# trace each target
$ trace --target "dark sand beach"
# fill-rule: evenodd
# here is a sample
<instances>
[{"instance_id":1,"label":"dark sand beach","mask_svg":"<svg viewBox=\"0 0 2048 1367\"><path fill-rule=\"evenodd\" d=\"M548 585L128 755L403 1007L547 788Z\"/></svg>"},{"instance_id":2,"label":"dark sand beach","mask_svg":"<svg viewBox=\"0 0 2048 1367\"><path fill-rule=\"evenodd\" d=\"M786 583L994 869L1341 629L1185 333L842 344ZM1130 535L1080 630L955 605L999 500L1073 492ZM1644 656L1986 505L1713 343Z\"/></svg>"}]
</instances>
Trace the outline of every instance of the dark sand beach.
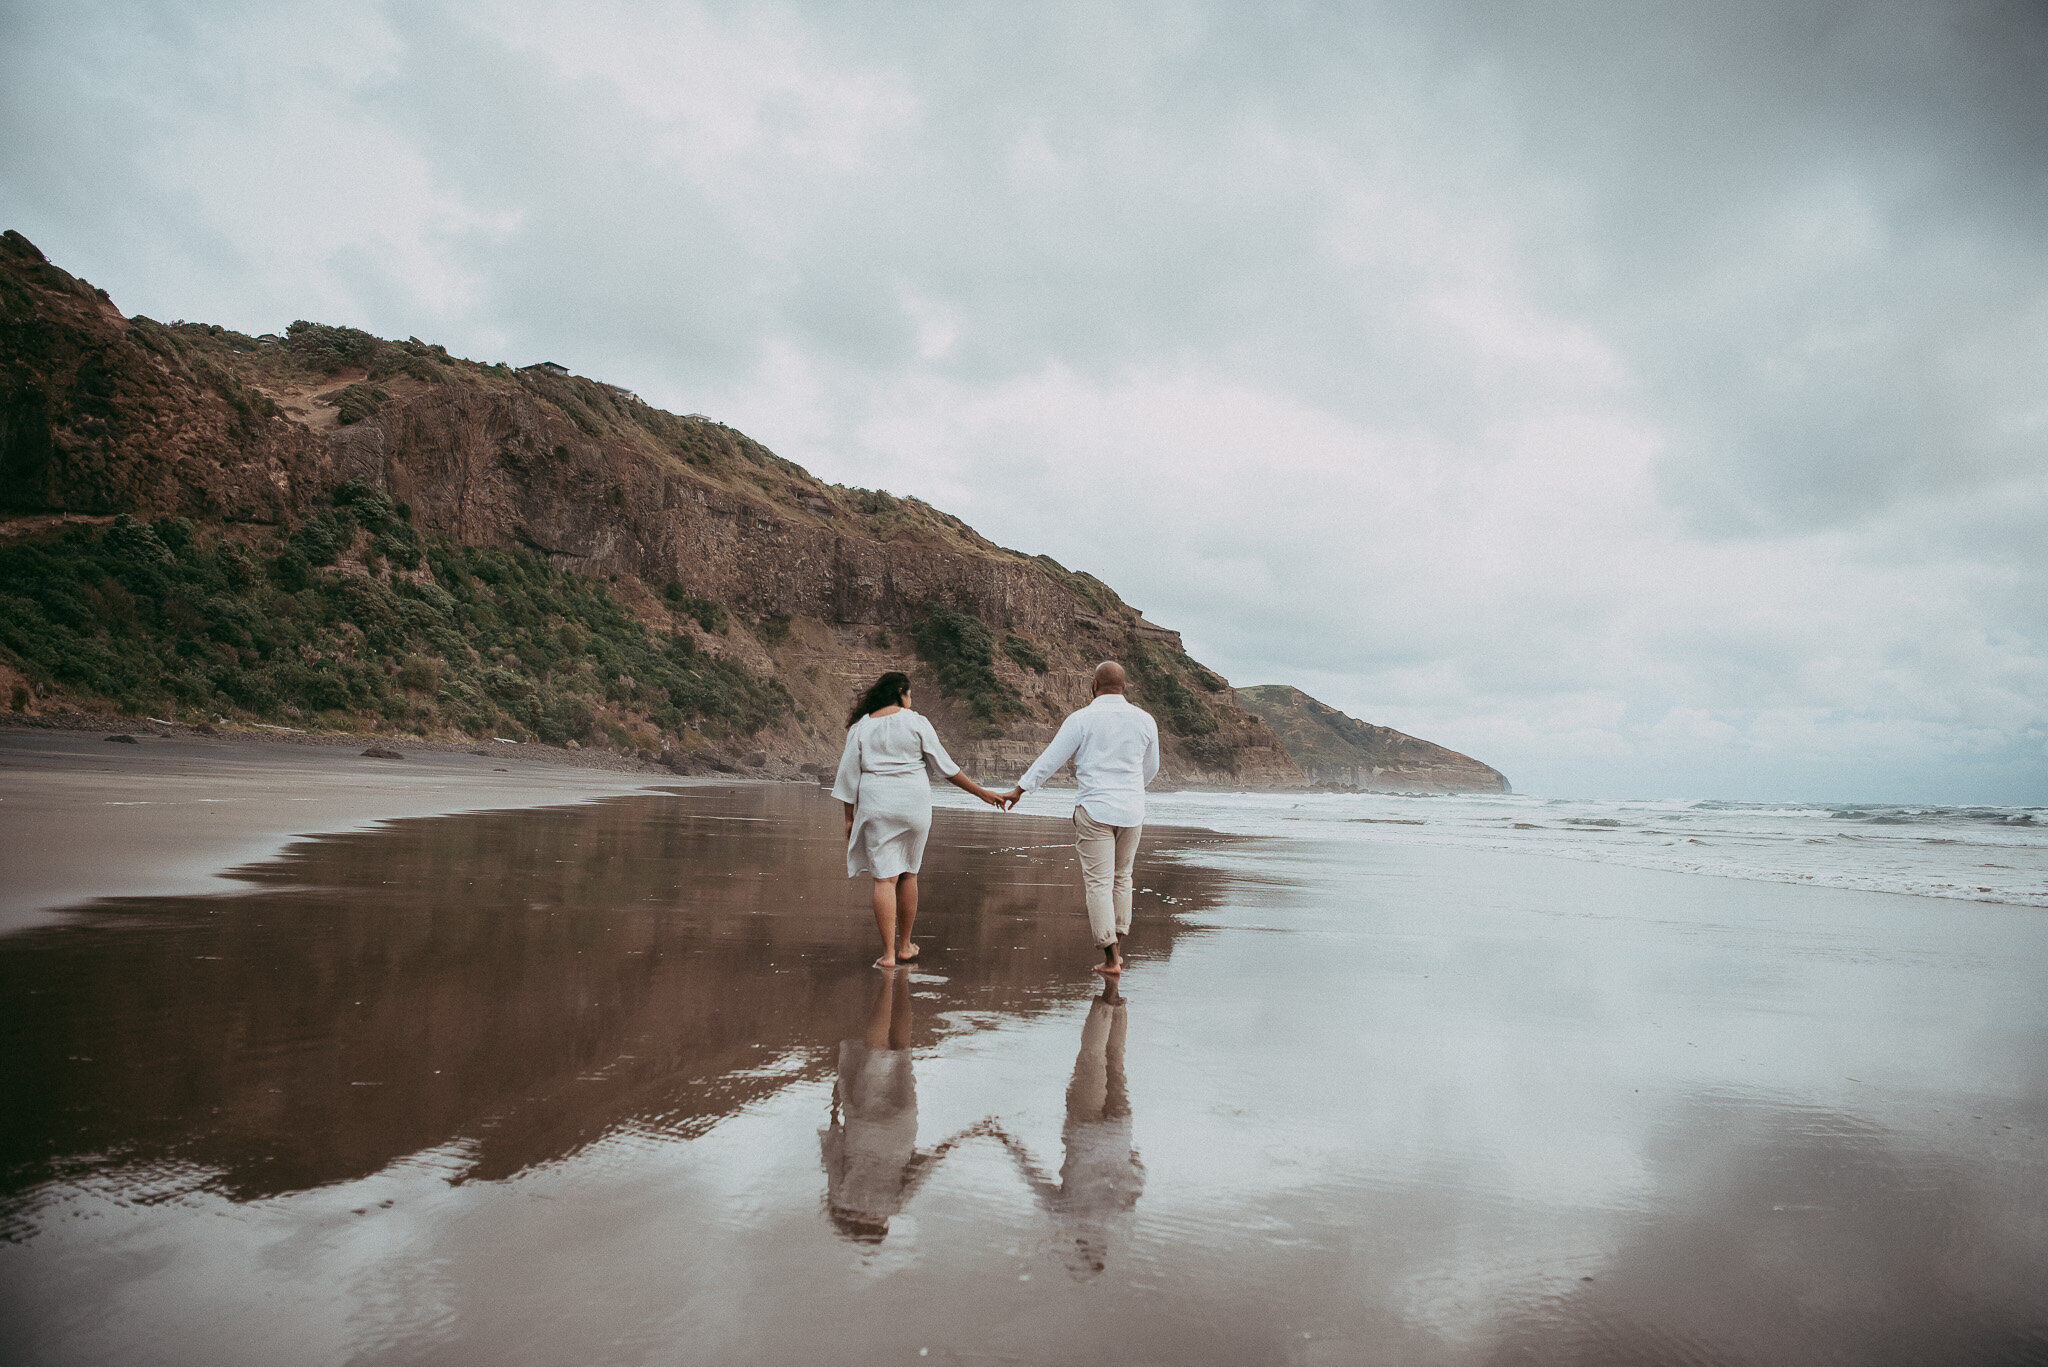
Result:
<instances>
[{"instance_id":1,"label":"dark sand beach","mask_svg":"<svg viewBox=\"0 0 2048 1367\"><path fill-rule=\"evenodd\" d=\"M926 862L921 965L898 982L875 970L862 890L844 879L835 806L810 787L754 784L599 797L576 805L416 818L301 840L235 873L233 893L138 891L0 939L0 1311L10 1363L302 1363L2027 1363L2048 1360L2048 930L2038 910L1723 880L1473 851L1148 832L1131 970L1114 1002L1092 977L1062 822L942 809Z\"/></svg>"},{"instance_id":2,"label":"dark sand beach","mask_svg":"<svg viewBox=\"0 0 2048 1367\"><path fill-rule=\"evenodd\" d=\"M387 819L478 810L552 805L675 783L673 776L534 761L538 746L491 746L485 755L411 748L403 760L365 758L364 749L393 744L348 738L201 738L182 728L167 734L139 726L125 733L0 728L0 864L0 934L48 919L45 912L97 898L229 890L222 871L277 853L296 834L345 830ZM133 745L109 743L109 734L128 734Z\"/></svg>"}]
</instances>

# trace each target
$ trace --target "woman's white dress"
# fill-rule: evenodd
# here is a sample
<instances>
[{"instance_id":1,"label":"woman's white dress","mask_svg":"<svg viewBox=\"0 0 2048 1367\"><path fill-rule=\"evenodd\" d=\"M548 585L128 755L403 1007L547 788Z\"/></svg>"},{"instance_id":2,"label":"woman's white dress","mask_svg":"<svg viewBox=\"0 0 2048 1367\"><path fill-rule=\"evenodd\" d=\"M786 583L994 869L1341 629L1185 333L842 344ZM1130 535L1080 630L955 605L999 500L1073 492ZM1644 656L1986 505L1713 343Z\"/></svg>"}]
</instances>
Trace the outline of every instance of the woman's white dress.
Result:
<instances>
[{"instance_id":1,"label":"woman's white dress","mask_svg":"<svg viewBox=\"0 0 2048 1367\"><path fill-rule=\"evenodd\" d=\"M855 818L847 848L848 877L866 874L879 880L919 871L931 821L931 800L928 772L947 778L959 772L926 717L906 708L889 714L862 718L850 728L833 790L835 799L855 805Z\"/></svg>"},{"instance_id":2,"label":"woman's white dress","mask_svg":"<svg viewBox=\"0 0 2048 1367\"><path fill-rule=\"evenodd\" d=\"M916 1154L917 1108L910 1050L873 1049L860 1039L849 1039L840 1044L835 1100L839 1103L828 1130L821 1135L828 1187L828 1210L863 1224L884 1227L903 1207Z\"/></svg>"}]
</instances>

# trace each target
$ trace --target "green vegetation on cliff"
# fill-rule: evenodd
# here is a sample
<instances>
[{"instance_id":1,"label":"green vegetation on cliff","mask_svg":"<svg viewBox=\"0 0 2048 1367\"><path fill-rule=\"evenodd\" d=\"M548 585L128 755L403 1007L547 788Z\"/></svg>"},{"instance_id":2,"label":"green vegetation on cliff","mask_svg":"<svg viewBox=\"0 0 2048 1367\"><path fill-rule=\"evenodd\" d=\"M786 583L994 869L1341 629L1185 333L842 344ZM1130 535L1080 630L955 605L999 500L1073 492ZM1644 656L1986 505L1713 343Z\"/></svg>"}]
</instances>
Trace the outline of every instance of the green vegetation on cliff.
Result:
<instances>
[{"instance_id":1,"label":"green vegetation on cliff","mask_svg":"<svg viewBox=\"0 0 2048 1367\"><path fill-rule=\"evenodd\" d=\"M1041 675L1046 673L1050 666L1044 654L1030 641L1012 632L1005 635L1002 647L1005 654L1020 667Z\"/></svg>"},{"instance_id":2,"label":"green vegetation on cliff","mask_svg":"<svg viewBox=\"0 0 2048 1367\"><path fill-rule=\"evenodd\" d=\"M626 611L603 581L565 573L525 549L468 547L414 530L404 506L359 485L347 485L288 537L259 544L179 518L117 519L102 529L74 523L53 539L0 545L0 654L32 680L136 714L175 707L186 714L328 726L627 744L696 724L709 736L752 733L782 718L790 704L783 687L697 649L687 636L658 636Z\"/></svg>"},{"instance_id":3,"label":"green vegetation on cliff","mask_svg":"<svg viewBox=\"0 0 2048 1367\"><path fill-rule=\"evenodd\" d=\"M1217 731L1219 725L1209 707L1184 680L1183 674L1191 675L1198 667L1182 653L1152 641L1132 639L1124 663L1129 675L1132 699L1153 713L1163 729L1177 737L1200 737Z\"/></svg>"},{"instance_id":4,"label":"green vegetation on cliff","mask_svg":"<svg viewBox=\"0 0 2048 1367\"><path fill-rule=\"evenodd\" d=\"M1152 713L1162 729L1188 760L1204 770L1234 772L1238 768L1236 747L1219 734L1220 726L1215 707L1201 695L1218 693L1225 688L1223 681L1172 645L1133 636L1124 655L1132 700Z\"/></svg>"},{"instance_id":5,"label":"green vegetation on cliff","mask_svg":"<svg viewBox=\"0 0 2048 1367\"><path fill-rule=\"evenodd\" d=\"M946 694L963 702L983 737L1000 736L1005 719L1023 714L1024 705L1016 689L995 673L995 637L980 619L931 600L923 604L912 635L918 656L932 666Z\"/></svg>"}]
</instances>

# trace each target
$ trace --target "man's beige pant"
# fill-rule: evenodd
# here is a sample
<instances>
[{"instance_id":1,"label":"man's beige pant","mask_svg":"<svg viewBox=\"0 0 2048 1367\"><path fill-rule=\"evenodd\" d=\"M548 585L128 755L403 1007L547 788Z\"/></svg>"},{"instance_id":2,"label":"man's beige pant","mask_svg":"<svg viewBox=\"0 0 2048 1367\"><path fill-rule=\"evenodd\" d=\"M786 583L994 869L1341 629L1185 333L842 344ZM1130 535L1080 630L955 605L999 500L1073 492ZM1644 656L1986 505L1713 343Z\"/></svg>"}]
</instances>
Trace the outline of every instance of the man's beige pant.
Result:
<instances>
[{"instance_id":1,"label":"man's beige pant","mask_svg":"<svg viewBox=\"0 0 2048 1367\"><path fill-rule=\"evenodd\" d=\"M1076 806L1073 817L1090 929L1098 947L1106 947L1130 930L1133 895L1133 868L1143 826L1115 827L1096 822L1084 807Z\"/></svg>"}]
</instances>

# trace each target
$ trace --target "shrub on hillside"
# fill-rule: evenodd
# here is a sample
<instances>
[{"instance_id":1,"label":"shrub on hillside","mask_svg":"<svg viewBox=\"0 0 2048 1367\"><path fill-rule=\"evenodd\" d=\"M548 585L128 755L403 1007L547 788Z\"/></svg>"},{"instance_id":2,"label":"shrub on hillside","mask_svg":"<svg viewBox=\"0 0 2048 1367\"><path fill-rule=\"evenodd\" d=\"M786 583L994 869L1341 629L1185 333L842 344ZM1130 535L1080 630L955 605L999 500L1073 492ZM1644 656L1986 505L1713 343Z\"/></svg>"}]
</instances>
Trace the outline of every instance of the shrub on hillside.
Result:
<instances>
[{"instance_id":1,"label":"shrub on hillside","mask_svg":"<svg viewBox=\"0 0 2048 1367\"><path fill-rule=\"evenodd\" d=\"M664 599L672 609L694 619L704 631L724 634L728 630L729 615L723 605L713 600L686 595L680 582L671 581L664 591Z\"/></svg>"},{"instance_id":2,"label":"shrub on hillside","mask_svg":"<svg viewBox=\"0 0 2048 1367\"><path fill-rule=\"evenodd\" d=\"M330 508L320 510L306 520L289 538L290 545L303 557L307 565L317 567L332 565L341 554L352 548L358 534L358 525L346 509Z\"/></svg>"},{"instance_id":3,"label":"shrub on hillside","mask_svg":"<svg viewBox=\"0 0 2048 1367\"><path fill-rule=\"evenodd\" d=\"M994 637L978 618L930 600L923 604L912 632L918 657L932 665L944 692L963 701L983 736L1000 736L1004 719L1025 711L1019 694L994 672Z\"/></svg>"},{"instance_id":4,"label":"shrub on hillside","mask_svg":"<svg viewBox=\"0 0 2048 1367\"><path fill-rule=\"evenodd\" d=\"M106 529L102 541L108 556L122 568L159 570L175 565L177 557L152 525L141 523L127 514L120 514Z\"/></svg>"},{"instance_id":5,"label":"shrub on hillside","mask_svg":"<svg viewBox=\"0 0 2048 1367\"><path fill-rule=\"evenodd\" d=\"M1150 641L1133 639L1125 660L1135 700L1152 712L1160 723L1170 734L1186 737L1207 735L1217 730L1219 725L1205 703L1185 683L1180 674L1198 669L1185 655Z\"/></svg>"},{"instance_id":6,"label":"shrub on hillside","mask_svg":"<svg viewBox=\"0 0 2048 1367\"><path fill-rule=\"evenodd\" d=\"M351 425L375 414L384 402L391 397L385 390L360 381L341 390L334 399L340 425Z\"/></svg>"},{"instance_id":7,"label":"shrub on hillside","mask_svg":"<svg viewBox=\"0 0 2048 1367\"><path fill-rule=\"evenodd\" d=\"M1020 667L1041 674L1048 672L1049 665L1042 653L1028 640L1014 633L1007 633L1003 642L1003 652Z\"/></svg>"},{"instance_id":8,"label":"shrub on hillside","mask_svg":"<svg viewBox=\"0 0 2048 1367\"><path fill-rule=\"evenodd\" d=\"M343 369L354 367L368 368L380 347L379 339L369 333L353 328L320 324L298 319L286 330L286 348L303 364L324 374L333 374Z\"/></svg>"},{"instance_id":9,"label":"shrub on hillside","mask_svg":"<svg viewBox=\"0 0 2048 1367\"><path fill-rule=\"evenodd\" d=\"M1237 763L1237 751L1225 741L1213 734L1182 737L1178 743L1183 754L1202 769L1235 772Z\"/></svg>"},{"instance_id":10,"label":"shrub on hillside","mask_svg":"<svg viewBox=\"0 0 2048 1367\"><path fill-rule=\"evenodd\" d=\"M786 715L791 701L781 685L696 650L688 639L653 635L597 581L554 569L540 555L521 549L465 547L444 538L419 539L403 504L360 484L336 489L334 501L267 554L251 550L217 528L195 528L179 519L119 519L101 531L75 525L53 540L0 545L0 657L34 680L134 713L174 706L268 721L318 715L331 725L389 726L581 740L602 717L608 735L624 715L674 734L695 723L721 734L754 732ZM409 543L434 577L390 580L322 568L307 552L333 560L366 528Z\"/></svg>"},{"instance_id":11,"label":"shrub on hillside","mask_svg":"<svg viewBox=\"0 0 2048 1367\"><path fill-rule=\"evenodd\" d=\"M403 569L416 569L422 563L419 536L411 524L411 509L405 502L353 478L337 487L332 496L335 517L344 516L371 536L371 550Z\"/></svg>"}]
</instances>

